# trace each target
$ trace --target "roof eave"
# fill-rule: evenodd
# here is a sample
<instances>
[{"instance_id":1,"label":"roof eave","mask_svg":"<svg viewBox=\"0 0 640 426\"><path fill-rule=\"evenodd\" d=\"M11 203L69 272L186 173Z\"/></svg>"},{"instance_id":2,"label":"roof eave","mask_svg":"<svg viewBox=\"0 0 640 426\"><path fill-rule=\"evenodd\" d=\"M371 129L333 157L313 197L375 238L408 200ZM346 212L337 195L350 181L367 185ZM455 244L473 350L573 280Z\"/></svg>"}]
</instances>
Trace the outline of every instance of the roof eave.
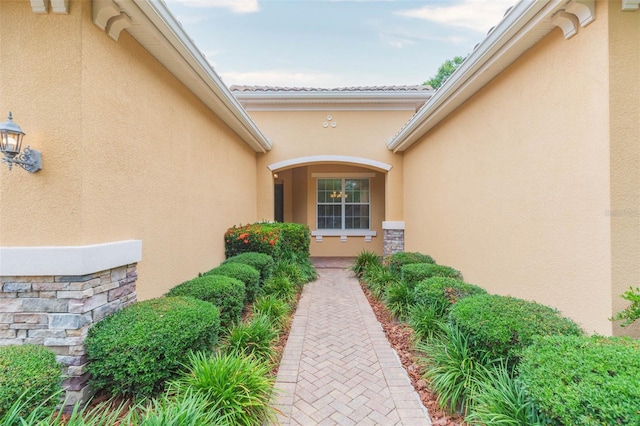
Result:
<instances>
[{"instance_id":1,"label":"roof eave","mask_svg":"<svg viewBox=\"0 0 640 426\"><path fill-rule=\"evenodd\" d=\"M549 22L551 17L566 4L568 0L551 0L547 1L521 0L474 50L422 108L387 144L388 149L397 152L406 150L421 138L460 106L474 94L515 61L521 55L552 31L556 27Z\"/></svg>"},{"instance_id":2,"label":"roof eave","mask_svg":"<svg viewBox=\"0 0 640 426\"><path fill-rule=\"evenodd\" d=\"M93 0L93 9L94 23L116 40L120 31L125 30L133 37L224 122L246 143L255 151L264 153L271 149L271 144L259 129L242 106L231 93L194 43L188 36L180 24L171 13L164 2L155 0L120 0L116 3L112 0Z\"/></svg>"}]
</instances>

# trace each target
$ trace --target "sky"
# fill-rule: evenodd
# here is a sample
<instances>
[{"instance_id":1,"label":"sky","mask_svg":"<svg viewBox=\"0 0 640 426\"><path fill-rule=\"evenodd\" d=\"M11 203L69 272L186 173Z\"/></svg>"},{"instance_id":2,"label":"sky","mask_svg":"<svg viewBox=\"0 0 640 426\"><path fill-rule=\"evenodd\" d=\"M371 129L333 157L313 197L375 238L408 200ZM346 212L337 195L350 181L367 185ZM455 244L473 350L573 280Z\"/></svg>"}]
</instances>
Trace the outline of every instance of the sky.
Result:
<instances>
[{"instance_id":1,"label":"sky","mask_svg":"<svg viewBox=\"0 0 640 426\"><path fill-rule=\"evenodd\" d=\"M356 86L419 85L437 73L438 67L446 60L458 56L466 56L502 18L506 11L517 0L212 0L165 0L169 8L226 85L245 85L330 88Z\"/></svg>"}]
</instances>

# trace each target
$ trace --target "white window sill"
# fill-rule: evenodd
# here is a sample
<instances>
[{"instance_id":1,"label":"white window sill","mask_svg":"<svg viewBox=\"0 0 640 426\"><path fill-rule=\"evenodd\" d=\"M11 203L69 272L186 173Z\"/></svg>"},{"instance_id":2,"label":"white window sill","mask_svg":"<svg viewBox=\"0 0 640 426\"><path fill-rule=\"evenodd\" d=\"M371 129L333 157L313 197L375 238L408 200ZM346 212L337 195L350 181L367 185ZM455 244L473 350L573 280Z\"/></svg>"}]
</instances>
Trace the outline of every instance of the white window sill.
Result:
<instances>
[{"instance_id":1,"label":"white window sill","mask_svg":"<svg viewBox=\"0 0 640 426\"><path fill-rule=\"evenodd\" d=\"M315 230L311 231L311 235L316 237L316 242L322 242L323 237L340 237L341 242L347 242L347 237L364 237L366 242L371 242L373 237L377 235L377 231L368 230L350 229L346 230L330 229L325 230Z\"/></svg>"}]
</instances>

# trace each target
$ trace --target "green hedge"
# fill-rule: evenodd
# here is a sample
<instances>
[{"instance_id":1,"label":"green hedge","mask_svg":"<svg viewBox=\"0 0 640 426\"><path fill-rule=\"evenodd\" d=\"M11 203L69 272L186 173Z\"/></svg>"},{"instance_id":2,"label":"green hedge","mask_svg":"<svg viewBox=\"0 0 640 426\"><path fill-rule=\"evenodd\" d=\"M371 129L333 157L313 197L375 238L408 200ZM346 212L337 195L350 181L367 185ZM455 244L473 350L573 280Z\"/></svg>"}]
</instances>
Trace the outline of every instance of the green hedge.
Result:
<instances>
[{"instance_id":1,"label":"green hedge","mask_svg":"<svg viewBox=\"0 0 640 426\"><path fill-rule=\"evenodd\" d=\"M640 425L640 341L627 338L607 338L599 336L587 337L565 336L551 336L535 340L531 346L524 350L521 362L518 368L520 379L546 424L560 424L568 426L625 425Z\"/></svg>"},{"instance_id":2,"label":"green hedge","mask_svg":"<svg viewBox=\"0 0 640 426\"><path fill-rule=\"evenodd\" d=\"M414 289L414 303L417 305L423 305L432 307L439 316L444 318L453 304L464 298L469 296L488 293L483 289L475 285L466 283L455 278L441 277L438 276L429 278L418 283ZM406 267L413 266L408 264Z\"/></svg>"},{"instance_id":3,"label":"green hedge","mask_svg":"<svg viewBox=\"0 0 640 426\"><path fill-rule=\"evenodd\" d=\"M12 345L10 346L0 346L0 418L5 414L19 397L24 394L28 398L32 398L25 404L22 414L24 415L32 411L40 405L54 408L59 401L54 395L61 391L61 369L56 361L55 354L49 349L42 346L30 345Z\"/></svg>"},{"instance_id":4,"label":"green hedge","mask_svg":"<svg viewBox=\"0 0 640 426\"><path fill-rule=\"evenodd\" d=\"M246 296L245 284L241 281L237 279L222 275L206 275L185 282L171 289L166 296L185 296L209 302L219 308L220 319L220 323L222 327L226 328L237 322L240 319Z\"/></svg>"},{"instance_id":5,"label":"green hedge","mask_svg":"<svg viewBox=\"0 0 640 426\"><path fill-rule=\"evenodd\" d=\"M264 253L252 252L245 252L228 258L222 264L233 263L242 263L253 267L260 272L260 283L261 285L272 275L275 264L273 257Z\"/></svg>"},{"instance_id":6,"label":"green hedge","mask_svg":"<svg viewBox=\"0 0 640 426\"><path fill-rule=\"evenodd\" d=\"M485 295L481 294L465 298L452 305L449 312L449 321L460 329L468 338L471 349L479 356L487 354L492 358L508 358L511 366L517 363L524 348L530 345L535 337L549 335L583 335L579 326L569 319L561 316L558 311L544 305L507 296L491 295Z\"/></svg>"},{"instance_id":7,"label":"green hedge","mask_svg":"<svg viewBox=\"0 0 640 426\"><path fill-rule=\"evenodd\" d=\"M309 258L310 232L308 225L289 223L264 222L246 225L234 226L228 229L225 234L225 254L227 258L246 252L258 252L272 256L275 261L293 256L300 258Z\"/></svg>"},{"instance_id":8,"label":"green hedge","mask_svg":"<svg viewBox=\"0 0 640 426\"><path fill-rule=\"evenodd\" d=\"M401 280L407 283L410 287L414 287L418 283L426 279L433 277L446 277L461 280L463 279L462 274L457 270L448 266L426 263L412 263L401 266L400 271Z\"/></svg>"},{"instance_id":9,"label":"green hedge","mask_svg":"<svg viewBox=\"0 0 640 426\"><path fill-rule=\"evenodd\" d=\"M401 276L401 267L404 265L418 263L428 263L435 264L435 260L430 256L416 252L399 252L390 255L386 257L385 261L391 273L398 278L402 277Z\"/></svg>"},{"instance_id":10,"label":"green hedge","mask_svg":"<svg viewBox=\"0 0 640 426\"><path fill-rule=\"evenodd\" d=\"M212 275L220 275L230 277L242 281L245 285L245 303L254 301L260 292L260 272L255 268L247 264L235 262L231 263L224 263L204 274L205 276Z\"/></svg>"},{"instance_id":11,"label":"green hedge","mask_svg":"<svg viewBox=\"0 0 640 426\"><path fill-rule=\"evenodd\" d=\"M86 341L86 346L89 364L88 369L92 376L90 382L94 389L106 391L110 394L128 397L150 397L162 391L167 380L173 377L187 360L187 356L190 351L211 350L217 342L220 331L219 310L210 303L186 297L163 297L133 304L109 316L91 328Z\"/></svg>"}]
</instances>

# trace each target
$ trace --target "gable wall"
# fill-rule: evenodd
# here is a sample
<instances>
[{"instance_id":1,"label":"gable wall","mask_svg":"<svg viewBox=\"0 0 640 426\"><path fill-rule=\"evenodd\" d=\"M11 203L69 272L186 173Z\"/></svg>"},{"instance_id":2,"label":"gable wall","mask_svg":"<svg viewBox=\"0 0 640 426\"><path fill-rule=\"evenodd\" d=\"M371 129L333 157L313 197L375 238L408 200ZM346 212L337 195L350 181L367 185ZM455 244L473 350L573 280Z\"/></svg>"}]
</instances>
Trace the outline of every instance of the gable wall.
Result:
<instances>
[{"instance_id":1,"label":"gable wall","mask_svg":"<svg viewBox=\"0 0 640 426\"><path fill-rule=\"evenodd\" d=\"M406 250L428 253L440 263L450 265L462 271L467 282L482 286L491 292L535 300L555 307L576 320L589 332L610 334L611 292L609 209L609 169L608 88L607 5L598 2L595 21L570 40L565 40L559 28L550 34L405 153L404 166L404 198Z\"/></svg>"}]
</instances>

